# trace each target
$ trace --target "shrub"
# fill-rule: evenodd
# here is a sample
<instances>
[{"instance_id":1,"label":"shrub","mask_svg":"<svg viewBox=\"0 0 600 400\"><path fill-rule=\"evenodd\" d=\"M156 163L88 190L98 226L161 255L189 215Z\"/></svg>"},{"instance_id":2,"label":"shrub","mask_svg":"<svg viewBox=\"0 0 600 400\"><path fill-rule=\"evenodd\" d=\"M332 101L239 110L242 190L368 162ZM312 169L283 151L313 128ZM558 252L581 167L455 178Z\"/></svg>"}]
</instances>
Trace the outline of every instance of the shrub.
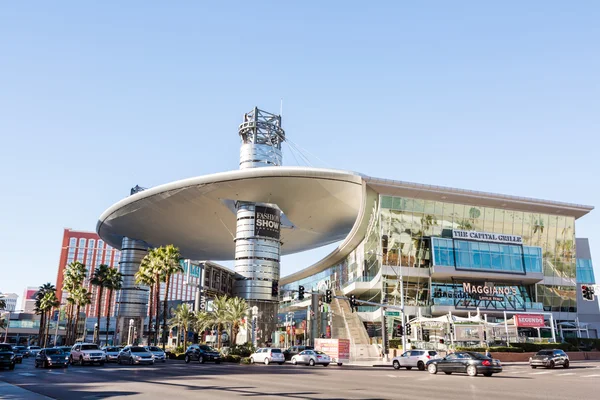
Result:
<instances>
[{"instance_id":1,"label":"shrub","mask_svg":"<svg viewBox=\"0 0 600 400\"><path fill-rule=\"evenodd\" d=\"M241 362L242 357L237 355L228 355L222 358L223 363L224 362L239 363Z\"/></svg>"},{"instance_id":2,"label":"shrub","mask_svg":"<svg viewBox=\"0 0 600 400\"><path fill-rule=\"evenodd\" d=\"M243 357L248 357L255 351L255 347L250 343L245 343L247 344L239 345L234 345L234 346L230 348L229 355L233 355Z\"/></svg>"},{"instance_id":3,"label":"shrub","mask_svg":"<svg viewBox=\"0 0 600 400\"><path fill-rule=\"evenodd\" d=\"M569 343L510 343L510 346L517 348L521 348L523 352L535 352L546 349L561 349L565 351L578 351L577 347Z\"/></svg>"},{"instance_id":4,"label":"shrub","mask_svg":"<svg viewBox=\"0 0 600 400\"><path fill-rule=\"evenodd\" d=\"M389 342L389 347L392 348L402 348L402 340L400 339L390 339Z\"/></svg>"},{"instance_id":5,"label":"shrub","mask_svg":"<svg viewBox=\"0 0 600 400\"><path fill-rule=\"evenodd\" d=\"M240 359L240 363L243 364L251 364L251 360L250 357L244 357Z\"/></svg>"}]
</instances>

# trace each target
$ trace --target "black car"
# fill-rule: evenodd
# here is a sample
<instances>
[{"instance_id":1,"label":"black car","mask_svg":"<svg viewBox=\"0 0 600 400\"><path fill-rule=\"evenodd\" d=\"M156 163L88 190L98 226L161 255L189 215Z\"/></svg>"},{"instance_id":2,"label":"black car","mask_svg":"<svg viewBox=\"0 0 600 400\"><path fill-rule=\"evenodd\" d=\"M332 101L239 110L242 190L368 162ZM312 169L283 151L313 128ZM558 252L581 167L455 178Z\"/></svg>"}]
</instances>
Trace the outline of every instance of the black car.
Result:
<instances>
[{"instance_id":1,"label":"black car","mask_svg":"<svg viewBox=\"0 0 600 400\"><path fill-rule=\"evenodd\" d=\"M205 345L192 345L187 348L185 355L185 362L188 363L193 360L194 361L198 361L199 363L203 363L207 361L213 361L217 364L219 364L221 360L220 353L215 349L209 346Z\"/></svg>"},{"instance_id":2,"label":"black car","mask_svg":"<svg viewBox=\"0 0 600 400\"><path fill-rule=\"evenodd\" d=\"M448 355L441 359L436 359L428 361L426 365L428 371L432 374L439 372L443 372L449 375L453 373L466 373L470 376L475 376L480 373L489 377L494 373L498 373L502 372L502 367L500 362L477 352L457 352Z\"/></svg>"},{"instance_id":3,"label":"black car","mask_svg":"<svg viewBox=\"0 0 600 400\"><path fill-rule=\"evenodd\" d=\"M298 354L303 351L308 350L314 350L314 347L310 346L300 345L297 346L291 346L287 349L283 351L284 356L286 361L287 360L291 360L293 356Z\"/></svg>"},{"instance_id":4,"label":"black car","mask_svg":"<svg viewBox=\"0 0 600 400\"><path fill-rule=\"evenodd\" d=\"M24 355L24 351L20 349L24 347L17 346L13 346L12 349L15 355L15 362L21 364L23 360Z\"/></svg>"},{"instance_id":5,"label":"black car","mask_svg":"<svg viewBox=\"0 0 600 400\"><path fill-rule=\"evenodd\" d=\"M35 368L41 367L44 368L55 367L55 366L64 368L68 367L69 362L69 358L67 354L61 349L57 348L45 348L38 352L35 358L34 364Z\"/></svg>"},{"instance_id":6,"label":"black car","mask_svg":"<svg viewBox=\"0 0 600 400\"><path fill-rule=\"evenodd\" d=\"M0 344L0 368L8 367L12 371L15 367L16 362L15 359L15 355L13 351L12 346L8 344Z\"/></svg>"}]
</instances>

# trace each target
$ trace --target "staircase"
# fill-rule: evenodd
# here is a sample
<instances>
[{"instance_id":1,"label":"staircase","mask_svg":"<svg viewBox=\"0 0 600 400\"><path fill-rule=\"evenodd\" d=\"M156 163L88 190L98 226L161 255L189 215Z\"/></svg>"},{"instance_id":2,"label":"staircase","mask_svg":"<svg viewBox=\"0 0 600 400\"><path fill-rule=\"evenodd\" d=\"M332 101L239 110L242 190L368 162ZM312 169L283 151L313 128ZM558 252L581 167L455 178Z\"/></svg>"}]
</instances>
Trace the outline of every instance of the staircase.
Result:
<instances>
[{"instance_id":1,"label":"staircase","mask_svg":"<svg viewBox=\"0 0 600 400\"><path fill-rule=\"evenodd\" d=\"M351 361L375 361L380 360L380 356L379 351L376 345L371 345L368 335L363 323L356 313L352 313L348 301L334 298L331 307L334 315L332 322L332 338L346 339L350 339L350 357Z\"/></svg>"}]
</instances>

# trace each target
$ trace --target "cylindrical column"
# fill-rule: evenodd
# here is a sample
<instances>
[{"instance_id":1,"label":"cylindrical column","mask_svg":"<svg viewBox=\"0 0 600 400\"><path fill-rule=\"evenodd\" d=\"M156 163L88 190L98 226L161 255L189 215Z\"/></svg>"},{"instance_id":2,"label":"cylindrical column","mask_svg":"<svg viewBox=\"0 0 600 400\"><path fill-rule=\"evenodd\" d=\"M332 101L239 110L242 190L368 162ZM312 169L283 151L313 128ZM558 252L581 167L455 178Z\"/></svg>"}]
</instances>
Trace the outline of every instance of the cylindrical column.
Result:
<instances>
[{"instance_id":1,"label":"cylindrical column","mask_svg":"<svg viewBox=\"0 0 600 400\"><path fill-rule=\"evenodd\" d=\"M119 264L119 270L123 276L122 288L117 298L118 316L117 326L121 327L120 341L127 337L128 332L126 330L124 335L123 328L127 329L130 320L134 318L136 325L144 326L144 321L147 315L149 290L146 286L141 286L135 282L135 275L139 268L142 260L146 255L148 251L148 246L144 241L127 238L123 238L122 243L121 256ZM138 337L141 339L143 335L143 328L138 333ZM122 321L128 321L123 324Z\"/></svg>"}]
</instances>

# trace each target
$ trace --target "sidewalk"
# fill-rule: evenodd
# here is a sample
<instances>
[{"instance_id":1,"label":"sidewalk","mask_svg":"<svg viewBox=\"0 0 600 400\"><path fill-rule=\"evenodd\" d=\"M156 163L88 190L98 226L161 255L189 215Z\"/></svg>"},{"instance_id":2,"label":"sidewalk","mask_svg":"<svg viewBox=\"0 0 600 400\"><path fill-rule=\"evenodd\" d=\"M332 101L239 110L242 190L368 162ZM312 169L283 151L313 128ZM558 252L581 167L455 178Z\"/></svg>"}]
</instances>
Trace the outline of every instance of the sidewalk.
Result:
<instances>
[{"instance_id":1,"label":"sidewalk","mask_svg":"<svg viewBox=\"0 0 600 400\"><path fill-rule=\"evenodd\" d=\"M48 400L52 398L44 396L10 384L0 381L0 399L10 399L33 400Z\"/></svg>"}]
</instances>

